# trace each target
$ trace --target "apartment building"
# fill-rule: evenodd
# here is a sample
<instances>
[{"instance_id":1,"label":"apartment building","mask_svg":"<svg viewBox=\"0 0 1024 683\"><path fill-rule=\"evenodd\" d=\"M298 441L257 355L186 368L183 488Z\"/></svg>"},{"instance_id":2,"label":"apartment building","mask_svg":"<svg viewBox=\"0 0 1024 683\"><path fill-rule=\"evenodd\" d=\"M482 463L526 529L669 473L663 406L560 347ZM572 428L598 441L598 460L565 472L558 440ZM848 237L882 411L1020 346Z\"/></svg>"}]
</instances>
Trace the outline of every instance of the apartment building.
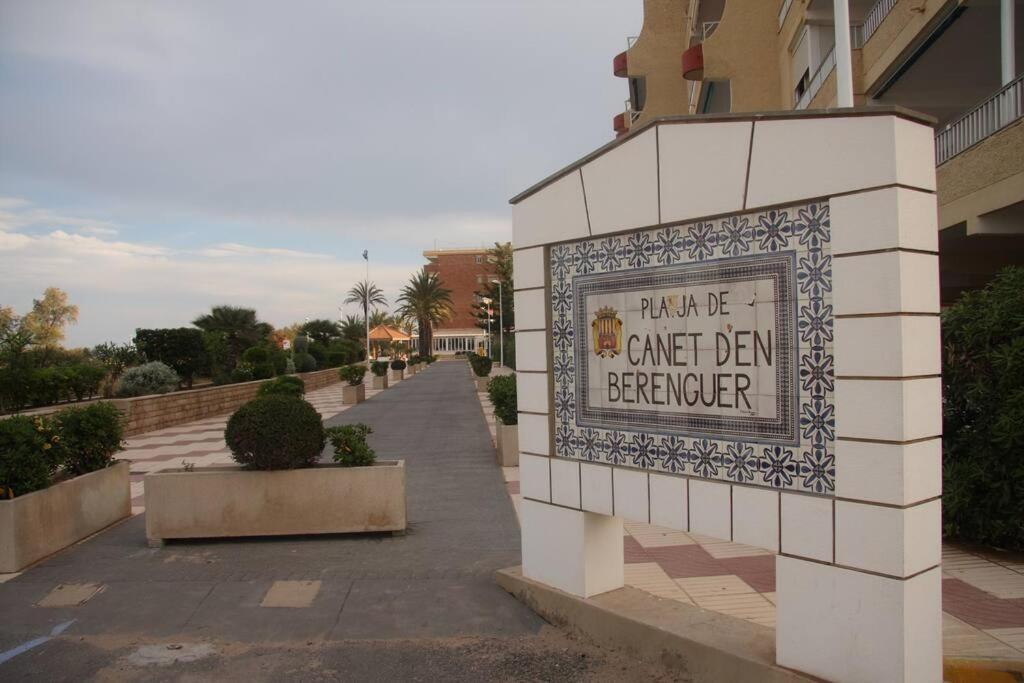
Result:
<instances>
[{"instance_id":1,"label":"apartment building","mask_svg":"<svg viewBox=\"0 0 1024 683\"><path fill-rule=\"evenodd\" d=\"M849 16L853 102L855 106L898 105L928 114L937 120L935 145L938 189L942 302L951 302L964 290L984 285L1000 267L1024 263L1024 42L1017 38L1024 29L1024 0L844 0ZM639 37L628 39L629 49L613 60L615 74L629 79L629 98L624 113L615 119L616 134L624 136L650 119L669 115L835 108L838 101L835 35L834 0L645 0L645 20Z\"/></svg>"},{"instance_id":2,"label":"apartment building","mask_svg":"<svg viewBox=\"0 0 1024 683\"><path fill-rule=\"evenodd\" d=\"M433 354L438 355L450 355L465 351L474 351L487 343L487 332L477 326L478 302L476 292L484 289L488 280L494 276L494 265L490 260L487 248L471 249L430 250L422 253L428 262L424 267L425 271L437 274L442 286L450 290L453 304L453 313L451 319L435 328L433 338Z\"/></svg>"}]
</instances>

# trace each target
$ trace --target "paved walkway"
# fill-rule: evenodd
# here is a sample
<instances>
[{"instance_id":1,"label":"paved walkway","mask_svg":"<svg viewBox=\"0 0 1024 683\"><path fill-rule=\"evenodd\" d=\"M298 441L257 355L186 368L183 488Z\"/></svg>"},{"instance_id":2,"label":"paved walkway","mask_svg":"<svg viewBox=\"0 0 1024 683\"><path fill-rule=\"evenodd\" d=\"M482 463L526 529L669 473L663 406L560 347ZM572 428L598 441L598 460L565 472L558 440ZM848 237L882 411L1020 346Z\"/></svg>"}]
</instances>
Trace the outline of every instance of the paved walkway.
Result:
<instances>
[{"instance_id":1,"label":"paved walkway","mask_svg":"<svg viewBox=\"0 0 1024 683\"><path fill-rule=\"evenodd\" d=\"M143 513L0 583L0 679L164 678L187 674L234 679L338 678L387 672L404 680L436 670L453 680L562 678L561 672L615 679L624 665L613 655L567 639L495 585L491 573L520 561L518 524L491 446L466 363L441 363L351 408L341 406L337 385L308 395L330 424L364 421L375 429L370 441L381 459L406 459L409 529L406 536L364 535L170 543L160 550L146 547ZM221 436L224 417L132 438L127 454L136 475L186 460L201 466L228 460ZM140 480L133 484L135 511L144 510L144 493Z\"/></svg>"},{"instance_id":2,"label":"paved walkway","mask_svg":"<svg viewBox=\"0 0 1024 683\"><path fill-rule=\"evenodd\" d=\"M624 523L625 583L660 597L694 605L773 628L775 624L775 559L771 551L641 523ZM944 651L946 657L985 658L1024 660L1024 555L969 549L947 544L943 547L943 607ZM502 468L508 490L517 508L520 500L518 468ZM492 408L485 393L479 395L493 439L495 429Z\"/></svg>"}]
</instances>

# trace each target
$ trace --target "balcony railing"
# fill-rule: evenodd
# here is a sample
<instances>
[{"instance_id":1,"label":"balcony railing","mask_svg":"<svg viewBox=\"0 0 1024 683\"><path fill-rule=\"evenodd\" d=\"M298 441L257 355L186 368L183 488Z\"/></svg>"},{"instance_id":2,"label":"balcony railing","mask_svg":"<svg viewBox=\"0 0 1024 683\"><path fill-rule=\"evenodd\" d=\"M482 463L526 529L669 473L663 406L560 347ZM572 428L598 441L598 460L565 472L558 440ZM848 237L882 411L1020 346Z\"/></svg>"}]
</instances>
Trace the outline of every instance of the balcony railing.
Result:
<instances>
[{"instance_id":1,"label":"balcony railing","mask_svg":"<svg viewBox=\"0 0 1024 683\"><path fill-rule=\"evenodd\" d=\"M718 21L707 21L702 23L702 40L707 40L714 32L717 28L720 22Z\"/></svg>"},{"instance_id":2,"label":"balcony railing","mask_svg":"<svg viewBox=\"0 0 1024 683\"><path fill-rule=\"evenodd\" d=\"M806 90L795 103L794 108L798 110L807 108L814 97L820 90L824 82L834 69L836 64L835 55L835 47L833 46L823 60L811 79ZM864 35L864 25L854 24L850 26L851 40L851 49L858 49L863 47Z\"/></svg>"},{"instance_id":3,"label":"balcony railing","mask_svg":"<svg viewBox=\"0 0 1024 683\"><path fill-rule=\"evenodd\" d=\"M640 36L629 36L626 38L627 44L627 52L637 41Z\"/></svg>"},{"instance_id":4,"label":"balcony railing","mask_svg":"<svg viewBox=\"0 0 1024 683\"><path fill-rule=\"evenodd\" d=\"M941 165L1024 116L1024 76L1020 76L992 96L937 133L935 140L936 164Z\"/></svg>"},{"instance_id":5,"label":"balcony railing","mask_svg":"<svg viewBox=\"0 0 1024 683\"><path fill-rule=\"evenodd\" d=\"M624 103L624 112L626 117L630 124L635 122L639 117L641 112L633 108L632 99L626 99Z\"/></svg>"},{"instance_id":6,"label":"balcony railing","mask_svg":"<svg viewBox=\"0 0 1024 683\"><path fill-rule=\"evenodd\" d=\"M870 38L893 8L898 0L879 0L868 13L863 25L863 39L865 42Z\"/></svg>"},{"instance_id":7,"label":"balcony railing","mask_svg":"<svg viewBox=\"0 0 1024 683\"><path fill-rule=\"evenodd\" d=\"M784 0L781 6L778 18L779 28L783 25L791 7L793 0Z\"/></svg>"}]
</instances>

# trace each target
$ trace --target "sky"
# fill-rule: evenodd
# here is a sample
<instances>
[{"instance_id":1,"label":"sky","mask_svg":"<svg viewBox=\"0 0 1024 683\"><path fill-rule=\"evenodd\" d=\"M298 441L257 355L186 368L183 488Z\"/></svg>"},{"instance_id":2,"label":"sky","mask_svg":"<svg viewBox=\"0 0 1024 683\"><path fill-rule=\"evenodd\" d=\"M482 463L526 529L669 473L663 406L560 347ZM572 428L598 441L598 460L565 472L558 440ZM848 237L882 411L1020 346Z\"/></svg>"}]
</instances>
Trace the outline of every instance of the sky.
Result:
<instances>
[{"instance_id":1,"label":"sky","mask_svg":"<svg viewBox=\"0 0 1024 683\"><path fill-rule=\"evenodd\" d=\"M369 274L393 303L403 283L424 263L424 249L474 247L511 239L511 196L612 139L611 121L628 95L624 81L613 77L611 62L642 23L642 0L362 0L308 1L0 0L0 303L24 314L48 286L61 287L80 308L79 323L67 329L67 347L130 340L136 327L181 327L217 303L248 306L273 325L356 312L356 305L342 306L345 292L367 274L361 251L369 250Z\"/></svg>"}]
</instances>

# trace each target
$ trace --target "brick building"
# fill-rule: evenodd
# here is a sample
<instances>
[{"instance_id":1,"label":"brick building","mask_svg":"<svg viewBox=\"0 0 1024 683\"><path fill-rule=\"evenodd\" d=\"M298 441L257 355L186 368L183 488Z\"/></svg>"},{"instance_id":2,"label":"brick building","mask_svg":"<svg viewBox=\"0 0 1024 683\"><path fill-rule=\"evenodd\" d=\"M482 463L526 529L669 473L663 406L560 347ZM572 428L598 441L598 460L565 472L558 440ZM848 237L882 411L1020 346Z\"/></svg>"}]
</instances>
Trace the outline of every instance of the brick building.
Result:
<instances>
[{"instance_id":1,"label":"brick building","mask_svg":"<svg viewBox=\"0 0 1024 683\"><path fill-rule=\"evenodd\" d=\"M476 292L482 290L490 278L494 276L494 265L490 262L487 248L424 251L424 255L428 262L424 267L425 272L437 274L443 286L451 291L453 314L451 319L434 329L434 354L448 355L464 351L472 351L487 343L487 332L477 326L476 310L478 304Z\"/></svg>"}]
</instances>

